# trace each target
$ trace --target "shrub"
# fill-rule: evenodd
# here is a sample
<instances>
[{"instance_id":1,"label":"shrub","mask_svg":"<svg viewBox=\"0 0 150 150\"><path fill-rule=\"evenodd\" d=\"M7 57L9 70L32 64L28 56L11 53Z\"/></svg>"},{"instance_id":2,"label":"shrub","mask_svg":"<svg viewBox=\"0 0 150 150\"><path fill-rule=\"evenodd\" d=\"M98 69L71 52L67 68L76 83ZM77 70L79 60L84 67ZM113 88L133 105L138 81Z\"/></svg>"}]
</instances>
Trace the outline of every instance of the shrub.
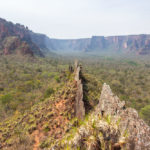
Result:
<instances>
[{"instance_id":1,"label":"shrub","mask_svg":"<svg viewBox=\"0 0 150 150\"><path fill-rule=\"evenodd\" d=\"M14 97L10 94L6 94L6 95L1 96L0 101L3 102L1 103L5 105L6 104L10 103L10 102L13 98Z\"/></svg>"},{"instance_id":2,"label":"shrub","mask_svg":"<svg viewBox=\"0 0 150 150\"><path fill-rule=\"evenodd\" d=\"M60 80L59 76L55 76L54 78L59 84Z\"/></svg>"},{"instance_id":3,"label":"shrub","mask_svg":"<svg viewBox=\"0 0 150 150\"><path fill-rule=\"evenodd\" d=\"M54 93L54 89L50 87L46 90L46 91L44 95L44 98L48 98L50 95Z\"/></svg>"},{"instance_id":4,"label":"shrub","mask_svg":"<svg viewBox=\"0 0 150 150\"><path fill-rule=\"evenodd\" d=\"M141 117L146 120L149 125L150 123L150 105L149 105L145 106L145 107L141 109L140 114Z\"/></svg>"}]
</instances>

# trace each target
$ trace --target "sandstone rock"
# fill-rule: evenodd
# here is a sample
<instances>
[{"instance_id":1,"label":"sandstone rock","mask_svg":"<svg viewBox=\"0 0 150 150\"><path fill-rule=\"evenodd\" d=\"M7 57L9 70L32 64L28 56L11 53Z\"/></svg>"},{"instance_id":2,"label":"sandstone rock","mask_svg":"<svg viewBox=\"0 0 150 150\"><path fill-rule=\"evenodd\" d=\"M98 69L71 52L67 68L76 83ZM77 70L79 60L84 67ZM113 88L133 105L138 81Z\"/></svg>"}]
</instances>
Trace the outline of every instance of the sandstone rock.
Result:
<instances>
[{"instance_id":1,"label":"sandstone rock","mask_svg":"<svg viewBox=\"0 0 150 150\"><path fill-rule=\"evenodd\" d=\"M31 38L30 33L31 31L27 30L29 29L27 28L22 25L18 24L14 24L5 20L0 18L0 47L3 51L2 54L4 55L15 54L17 53L25 55L28 54L33 56L33 54L40 55L38 56L43 56L42 52L41 52L39 47L34 43L33 42Z\"/></svg>"},{"instance_id":2,"label":"sandstone rock","mask_svg":"<svg viewBox=\"0 0 150 150\"><path fill-rule=\"evenodd\" d=\"M77 62L75 62L75 80L77 85L77 89L75 101L75 109L76 117L79 119L83 119L85 115L85 109L83 99L83 89L82 80L80 78L81 68L82 67L78 66Z\"/></svg>"},{"instance_id":3,"label":"sandstone rock","mask_svg":"<svg viewBox=\"0 0 150 150\"><path fill-rule=\"evenodd\" d=\"M115 52L115 51L119 51L128 53L132 53L131 52L135 54L145 55L150 54L150 45L148 44L150 39L150 35L129 35L125 36L110 36L106 37L102 36L94 36L91 38L80 39L70 40L49 39L48 41L49 45L52 45L49 47L53 47L54 50L61 50L66 51L64 50L82 51L105 51L111 50Z\"/></svg>"},{"instance_id":4,"label":"sandstone rock","mask_svg":"<svg viewBox=\"0 0 150 150\"><path fill-rule=\"evenodd\" d=\"M130 150L149 150L150 148L150 127L141 119L140 119L136 110L132 108L126 108L125 106L125 102L120 101L118 97L113 94L109 86L110 85L104 84L102 90L101 95L97 109L97 113L99 113L99 112L104 116L111 115L112 117L112 122L117 122L118 118L120 118L119 129L121 133L121 135L128 134L128 139L126 145L127 149Z\"/></svg>"}]
</instances>

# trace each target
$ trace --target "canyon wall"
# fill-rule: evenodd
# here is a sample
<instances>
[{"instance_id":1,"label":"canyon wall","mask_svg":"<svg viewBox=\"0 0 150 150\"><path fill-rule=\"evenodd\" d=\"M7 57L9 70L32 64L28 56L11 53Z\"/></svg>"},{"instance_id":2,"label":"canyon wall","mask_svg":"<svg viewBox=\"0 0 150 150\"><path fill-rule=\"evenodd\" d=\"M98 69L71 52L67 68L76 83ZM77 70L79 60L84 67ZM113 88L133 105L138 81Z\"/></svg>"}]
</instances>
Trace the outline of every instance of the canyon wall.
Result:
<instances>
[{"instance_id":1,"label":"canyon wall","mask_svg":"<svg viewBox=\"0 0 150 150\"><path fill-rule=\"evenodd\" d=\"M102 36L93 36L92 38L71 40L64 40L54 39L50 39L52 46L53 44L54 50L60 50L64 51L66 50L75 51L79 51L94 52L92 51L100 52L102 51L109 52L110 50L116 52L135 53L133 54L145 55L150 54L150 35L146 35L142 34L144 35L138 35L120 36L110 36L106 37Z\"/></svg>"},{"instance_id":2,"label":"canyon wall","mask_svg":"<svg viewBox=\"0 0 150 150\"><path fill-rule=\"evenodd\" d=\"M18 53L19 49L21 54L34 54L40 56L46 55L48 53L52 51L63 51L70 52L74 51L87 52L110 52L110 51L114 52L133 53L133 54L146 55L150 54L150 35L143 34L139 35L114 36L110 36L106 37L102 36L94 36L90 38L76 39L53 39L43 34L35 33L33 32L23 25L17 23L17 24L12 23L0 18L0 54L5 54ZM19 38L20 42L17 42ZM25 45L22 49L22 45Z\"/></svg>"}]
</instances>

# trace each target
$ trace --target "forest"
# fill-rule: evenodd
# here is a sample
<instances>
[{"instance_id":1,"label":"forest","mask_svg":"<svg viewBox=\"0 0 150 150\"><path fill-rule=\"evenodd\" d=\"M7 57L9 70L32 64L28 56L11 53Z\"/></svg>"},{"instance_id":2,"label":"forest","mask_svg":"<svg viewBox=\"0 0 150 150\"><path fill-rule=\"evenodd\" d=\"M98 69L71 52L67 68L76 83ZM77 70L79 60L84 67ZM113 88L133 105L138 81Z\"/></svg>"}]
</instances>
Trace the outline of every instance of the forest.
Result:
<instances>
[{"instance_id":1,"label":"forest","mask_svg":"<svg viewBox=\"0 0 150 150\"><path fill-rule=\"evenodd\" d=\"M150 60L145 56L127 56L101 55L95 54L91 55L87 54L76 54L67 56L61 55L53 57L42 58L36 57L35 58L12 55L8 56L1 56L0 59L0 119L3 120L10 117L15 114L22 114L26 111L30 109L33 105L45 100L53 94L57 92L64 86L68 79L70 79L69 66L74 64L74 60L78 59L82 67L82 73L86 81L85 80L84 88L86 92L85 95L87 103L91 106L97 104L100 97L100 94L103 83L109 84L114 93L121 99L125 101L127 106L135 108L139 113L140 117L150 124L150 82Z\"/></svg>"}]
</instances>

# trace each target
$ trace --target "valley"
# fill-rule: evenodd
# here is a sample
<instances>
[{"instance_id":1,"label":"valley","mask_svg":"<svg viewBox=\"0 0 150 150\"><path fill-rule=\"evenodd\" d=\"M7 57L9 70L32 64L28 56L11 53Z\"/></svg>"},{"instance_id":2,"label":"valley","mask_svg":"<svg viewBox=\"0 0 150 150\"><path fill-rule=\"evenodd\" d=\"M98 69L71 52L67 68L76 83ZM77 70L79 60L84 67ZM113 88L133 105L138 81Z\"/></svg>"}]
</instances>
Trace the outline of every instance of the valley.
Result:
<instances>
[{"instance_id":1,"label":"valley","mask_svg":"<svg viewBox=\"0 0 150 150\"><path fill-rule=\"evenodd\" d=\"M15 24L4 19L0 19L0 149L5 150L101 150L123 150L127 149L132 150L149 150L150 146L149 140L150 140L150 82L150 35L146 34L137 35L111 36L106 37L102 36L92 36L91 38L75 39L58 39L50 38L46 35L33 32L22 24Z\"/></svg>"},{"instance_id":2,"label":"valley","mask_svg":"<svg viewBox=\"0 0 150 150\"><path fill-rule=\"evenodd\" d=\"M77 134L77 130L86 125L92 118L96 117L95 123L101 122L101 127L104 131L103 132L104 139L100 141L103 147L108 147L109 144L105 141L105 134L109 133L103 126L103 124L109 127L113 135L114 126L120 122L117 123L113 118L113 114L111 114L112 118L110 121L109 115L105 117L101 120L97 120L96 114L92 117L93 113L95 113L95 108L97 108L101 94L103 83L107 82L116 96L117 94L121 100L126 102L126 107L136 108L139 112L140 116L149 124L149 108L147 108L149 101L148 102L149 94L148 90L149 86L149 71L147 68L150 60L145 60L134 58L134 61L120 56L119 58L102 56L94 56L95 60L87 55L86 58L80 55L79 61L82 67L82 72L81 76L83 85L83 99L85 110L84 119L82 120L76 118L76 111L82 110L81 105L75 108L77 86L74 80L74 73L69 69L71 65L73 66L74 62L74 58L67 59L63 56L54 58L35 58L25 57L21 58L17 56L6 56L2 57L0 62L4 65L2 68L0 76L5 77L5 81L1 81L1 85L5 85L1 89L0 96L1 103L0 107L1 115L1 120L4 120L0 125L1 148L17 149L15 148L24 149L34 149L34 150L46 148L51 148L56 144L58 149L67 149L72 145L63 145L63 140L67 141ZM99 127L95 124L94 130L95 131L88 131L89 139L92 136L97 137L97 131ZM57 146L57 142L61 142L61 146ZM72 146L76 149L79 144ZM117 108L118 110L121 104L117 104ZM108 106L107 114L111 110ZM81 144L81 149L86 146ZM142 75L148 77L142 79ZM133 128L129 125L127 129ZM15 69L15 71L12 75L11 73ZM110 104L111 108L114 104ZM119 132L119 128L115 131ZM96 132L93 136L92 132ZM125 139L129 136L125 135ZM90 141L86 141L91 145ZM132 118L132 115L127 116ZM145 129L148 130L145 124ZM114 140L114 137L109 136ZM137 117L137 124L139 122ZM140 123L138 129L141 126Z\"/></svg>"}]
</instances>

